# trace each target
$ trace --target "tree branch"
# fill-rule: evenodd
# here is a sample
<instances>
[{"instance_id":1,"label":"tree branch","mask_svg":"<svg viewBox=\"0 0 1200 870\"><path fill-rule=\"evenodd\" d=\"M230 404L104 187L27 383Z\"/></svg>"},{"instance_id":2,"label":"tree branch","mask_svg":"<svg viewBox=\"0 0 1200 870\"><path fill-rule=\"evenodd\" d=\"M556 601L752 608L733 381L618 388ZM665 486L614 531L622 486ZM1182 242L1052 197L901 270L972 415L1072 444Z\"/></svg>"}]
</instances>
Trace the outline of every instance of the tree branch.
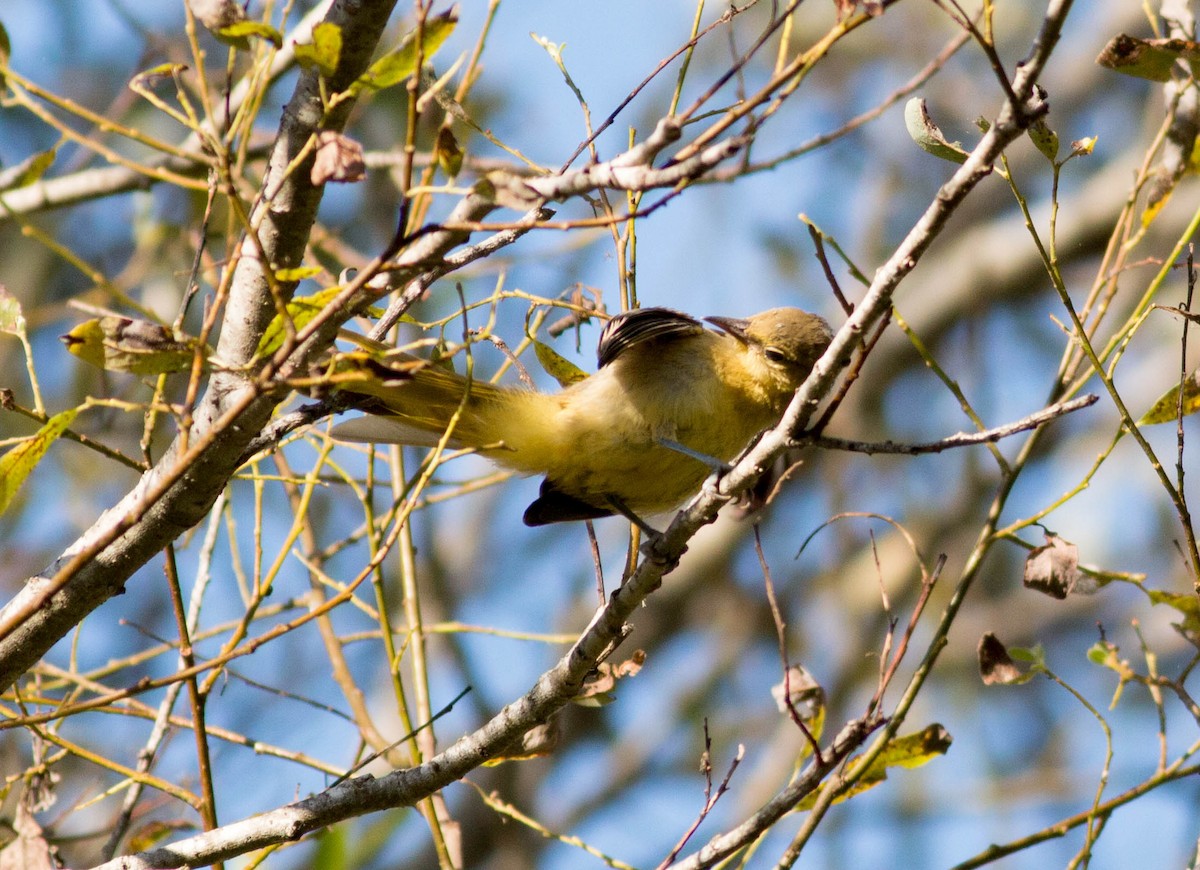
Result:
<instances>
[{"instance_id":1,"label":"tree branch","mask_svg":"<svg viewBox=\"0 0 1200 870\"><path fill-rule=\"evenodd\" d=\"M180 434L163 457L116 506L107 511L43 573L35 577L0 612L0 687L8 687L92 610L123 589L126 580L161 549L204 517L239 463L247 442L267 423L277 399L238 372L214 372L209 389L196 408L191 427ZM284 172L322 119L316 70L303 72L285 111L264 188L274 195L260 202L250 221L258 228L258 243L237 262L217 351L234 364L249 362L275 309L259 251L272 269L300 262L322 190L312 185L307 170ZM344 89L365 70L396 0L336 0L327 17L343 29L342 61L329 87ZM322 121L327 128L344 123L349 105L337 116Z\"/></svg>"},{"instance_id":2,"label":"tree branch","mask_svg":"<svg viewBox=\"0 0 1200 870\"><path fill-rule=\"evenodd\" d=\"M1092 393L1072 400L1054 404L1017 421L983 431L967 433L960 432L934 442L907 444L892 441L876 442L863 442L825 436L814 437L807 442L822 448L849 451L870 454L887 454L916 455L941 452L948 449L994 442L1018 433L1039 427L1057 418L1096 403L1100 397Z\"/></svg>"},{"instance_id":3,"label":"tree branch","mask_svg":"<svg viewBox=\"0 0 1200 870\"><path fill-rule=\"evenodd\" d=\"M0 222L14 217L129 192L149 189L159 181L151 175L122 166L87 169L54 178L45 179L18 189L5 192L0 203ZM294 66L296 44L311 43L313 26L325 17L334 0L320 0L285 37L282 45L274 54L267 75L267 82L277 81ZM201 136L193 131L179 146L179 150L196 153L194 161L172 156L148 163L149 168L166 169L177 174L203 176L211 165L211 156L203 151ZM205 124L207 132L212 133L214 126L221 127L237 112L255 87L261 87L261 82L246 78L233 88L227 100L219 101L216 125Z\"/></svg>"}]
</instances>

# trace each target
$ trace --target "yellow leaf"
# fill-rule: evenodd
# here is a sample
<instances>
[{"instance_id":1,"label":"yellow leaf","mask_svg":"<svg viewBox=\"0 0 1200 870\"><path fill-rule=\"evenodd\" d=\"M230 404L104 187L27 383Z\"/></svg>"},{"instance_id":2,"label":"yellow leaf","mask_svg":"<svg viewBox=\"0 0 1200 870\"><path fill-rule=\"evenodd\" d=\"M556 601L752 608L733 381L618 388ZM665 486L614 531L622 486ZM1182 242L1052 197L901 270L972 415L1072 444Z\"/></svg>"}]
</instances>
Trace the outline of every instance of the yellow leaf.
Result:
<instances>
[{"instance_id":1,"label":"yellow leaf","mask_svg":"<svg viewBox=\"0 0 1200 870\"><path fill-rule=\"evenodd\" d=\"M1092 154L1098 139L1095 135L1078 140L1072 142L1073 153L1086 156Z\"/></svg>"},{"instance_id":2,"label":"yellow leaf","mask_svg":"<svg viewBox=\"0 0 1200 870\"><path fill-rule=\"evenodd\" d=\"M1037 149L1051 162L1055 162L1060 145L1058 134L1048 126L1044 119L1038 119L1027 129L1027 134Z\"/></svg>"},{"instance_id":3,"label":"yellow leaf","mask_svg":"<svg viewBox=\"0 0 1200 870\"><path fill-rule=\"evenodd\" d=\"M249 48L249 37L261 38L272 43L275 48L280 48L283 43L283 36L277 29L270 25L259 21L243 20L216 29L212 32L220 41L244 50Z\"/></svg>"},{"instance_id":4,"label":"yellow leaf","mask_svg":"<svg viewBox=\"0 0 1200 870\"><path fill-rule=\"evenodd\" d=\"M281 269L276 270L274 274L277 280L284 282L296 282L313 277L321 273L321 268L316 266L302 266L293 268Z\"/></svg>"},{"instance_id":5,"label":"yellow leaf","mask_svg":"<svg viewBox=\"0 0 1200 870\"><path fill-rule=\"evenodd\" d=\"M561 386L565 387L588 378L587 374L548 345L535 339L533 343L536 356L543 369L558 381Z\"/></svg>"},{"instance_id":6,"label":"yellow leaf","mask_svg":"<svg viewBox=\"0 0 1200 870\"><path fill-rule=\"evenodd\" d=\"M19 444L0 457L0 515L7 509L20 487L51 445L70 425L78 413L78 408L72 408L53 416L32 436Z\"/></svg>"},{"instance_id":7,"label":"yellow leaf","mask_svg":"<svg viewBox=\"0 0 1200 870\"><path fill-rule=\"evenodd\" d=\"M892 767L914 768L924 765L935 757L945 754L952 742L952 738L943 726L935 723L916 733L893 739L857 781L835 799L835 804L872 788L887 779L887 768ZM796 810L809 810L814 806L821 793L820 788L809 795L797 805Z\"/></svg>"},{"instance_id":8,"label":"yellow leaf","mask_svg":"<svg viewBox=\"0 0 1200 870\"><path fill-rule=\"evenodd\" d=\"M1181 385L1177 384L1157 399L1150 409L1136 422L1140 426L1159 424L1176 420L1179 409ZM1182 384L1182 411L1184 416L1200 411L1200 369L1186 378Z\"/></svg>"},{"instance_id":9,"label":"yellow leaf","mask_svg":"<svg viewBox=\"0 0 1200 870\"><path fill-rule=\"evenodd\" d=\"M342 36L340 27L329 22L322 22L313 27L311 43L295 44L295 55L297 62L304 68L316 67L322 76L330 78L336 70L339 62L342 45Z\"/></svg>"},{"instance_id":10,"label":"yellow leaf","mask_svg":"<svg viewBox=\"0 0 1200 870\"><path fill-rule=\"evenodd\" d=\"M436 146L436 152L438 164L447 177L453 179L458 175L462 168L464 156L463 152L451 130L446 127L439 129Z\"/></svg>"},{"instance_id":11,"label":"yellow leaf","mask_svg":"<svg viewBox=\"0 0 1200 870\"><path fill-rule=\"evenodd\" d=\"M139 84L153 79L166 78L185 72L188 68L185 64L180 63L164 62L142 71L136 74L131 80L131 84L137 83Z\"/></svg>"},{"instance_id":12,"label":"yellow leaf","mask_svg":"<svg viewBox=\"0 0 1200 870\"><path fill-rule=\"evenodd\" d=\"M898 767L911 768L920 767L937 757L946 754L952 742L951 736L943 726L935 723L916 733L893 739L871 767L876 768Z\"/></svg>"}]
</instances>

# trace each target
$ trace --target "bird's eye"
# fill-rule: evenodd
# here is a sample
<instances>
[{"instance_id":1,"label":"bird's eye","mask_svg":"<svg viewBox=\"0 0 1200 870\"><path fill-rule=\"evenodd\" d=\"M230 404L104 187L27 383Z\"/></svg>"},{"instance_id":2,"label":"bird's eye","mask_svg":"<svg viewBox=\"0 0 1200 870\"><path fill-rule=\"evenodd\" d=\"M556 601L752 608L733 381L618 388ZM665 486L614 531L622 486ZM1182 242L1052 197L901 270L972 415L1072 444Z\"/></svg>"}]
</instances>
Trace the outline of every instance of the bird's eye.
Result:
<instances>
[{"instance_id":1,"label":"bird's eye","mask_svg":"<svg viewBox=\"0 0 1200 870\"><path fill-rule=\"evenodd\" d=\"M788 356L784 351L776 347L766 346L763 351L766 358L772 362L782 364L788 362Z\"/></svg>"}]
</instances>

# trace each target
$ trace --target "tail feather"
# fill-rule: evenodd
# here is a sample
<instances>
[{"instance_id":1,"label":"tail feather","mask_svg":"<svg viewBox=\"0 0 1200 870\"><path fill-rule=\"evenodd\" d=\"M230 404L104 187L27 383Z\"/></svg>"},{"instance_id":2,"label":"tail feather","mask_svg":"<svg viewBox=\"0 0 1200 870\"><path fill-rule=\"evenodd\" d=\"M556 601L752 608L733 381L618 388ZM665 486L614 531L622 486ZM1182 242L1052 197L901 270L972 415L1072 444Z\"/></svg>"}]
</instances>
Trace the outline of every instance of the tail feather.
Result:
<instances>
[{"instance_id":1,"label":"tail feather","mask_svg":"<svg viewBox=\"0 0 1200 870\"><path fill-rule=\"evenodd\" d=\"M384 371L360 370L362 377L339 375L339 386L342 391L369 397L362 405L372 416L345 421L333 428L334 437L344 440L431 446L437 444L454 418L458 414L450 447L484 447L497 440L489 410L503 404L508 390L485 382L470 380L452 371L430 364L418 367L410 366L416 360L405 360L404 371L392 369L372 361L368 368L380 368Z\"/></svg>"}]
</instances>

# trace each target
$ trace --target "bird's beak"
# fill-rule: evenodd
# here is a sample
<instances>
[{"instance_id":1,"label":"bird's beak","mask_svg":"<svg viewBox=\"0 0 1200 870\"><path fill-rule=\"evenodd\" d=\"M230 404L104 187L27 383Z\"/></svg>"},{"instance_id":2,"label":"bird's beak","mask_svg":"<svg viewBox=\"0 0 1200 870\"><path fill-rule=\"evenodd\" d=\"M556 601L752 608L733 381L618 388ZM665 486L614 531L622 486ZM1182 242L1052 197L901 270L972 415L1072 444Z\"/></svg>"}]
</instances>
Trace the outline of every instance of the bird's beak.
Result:
<instances>
[{"instance_id":1,"label":"bird's beak","mask_svg":"<svg viewBox=\"0 0 1200 870\"><path fill-rule=\"evenodd\" d=\"M704 317L705 321L713 324L740 342L744 344L749 342L747 331L750 325L749 320L716 316Z\"/></svg>"}]
</instances>

